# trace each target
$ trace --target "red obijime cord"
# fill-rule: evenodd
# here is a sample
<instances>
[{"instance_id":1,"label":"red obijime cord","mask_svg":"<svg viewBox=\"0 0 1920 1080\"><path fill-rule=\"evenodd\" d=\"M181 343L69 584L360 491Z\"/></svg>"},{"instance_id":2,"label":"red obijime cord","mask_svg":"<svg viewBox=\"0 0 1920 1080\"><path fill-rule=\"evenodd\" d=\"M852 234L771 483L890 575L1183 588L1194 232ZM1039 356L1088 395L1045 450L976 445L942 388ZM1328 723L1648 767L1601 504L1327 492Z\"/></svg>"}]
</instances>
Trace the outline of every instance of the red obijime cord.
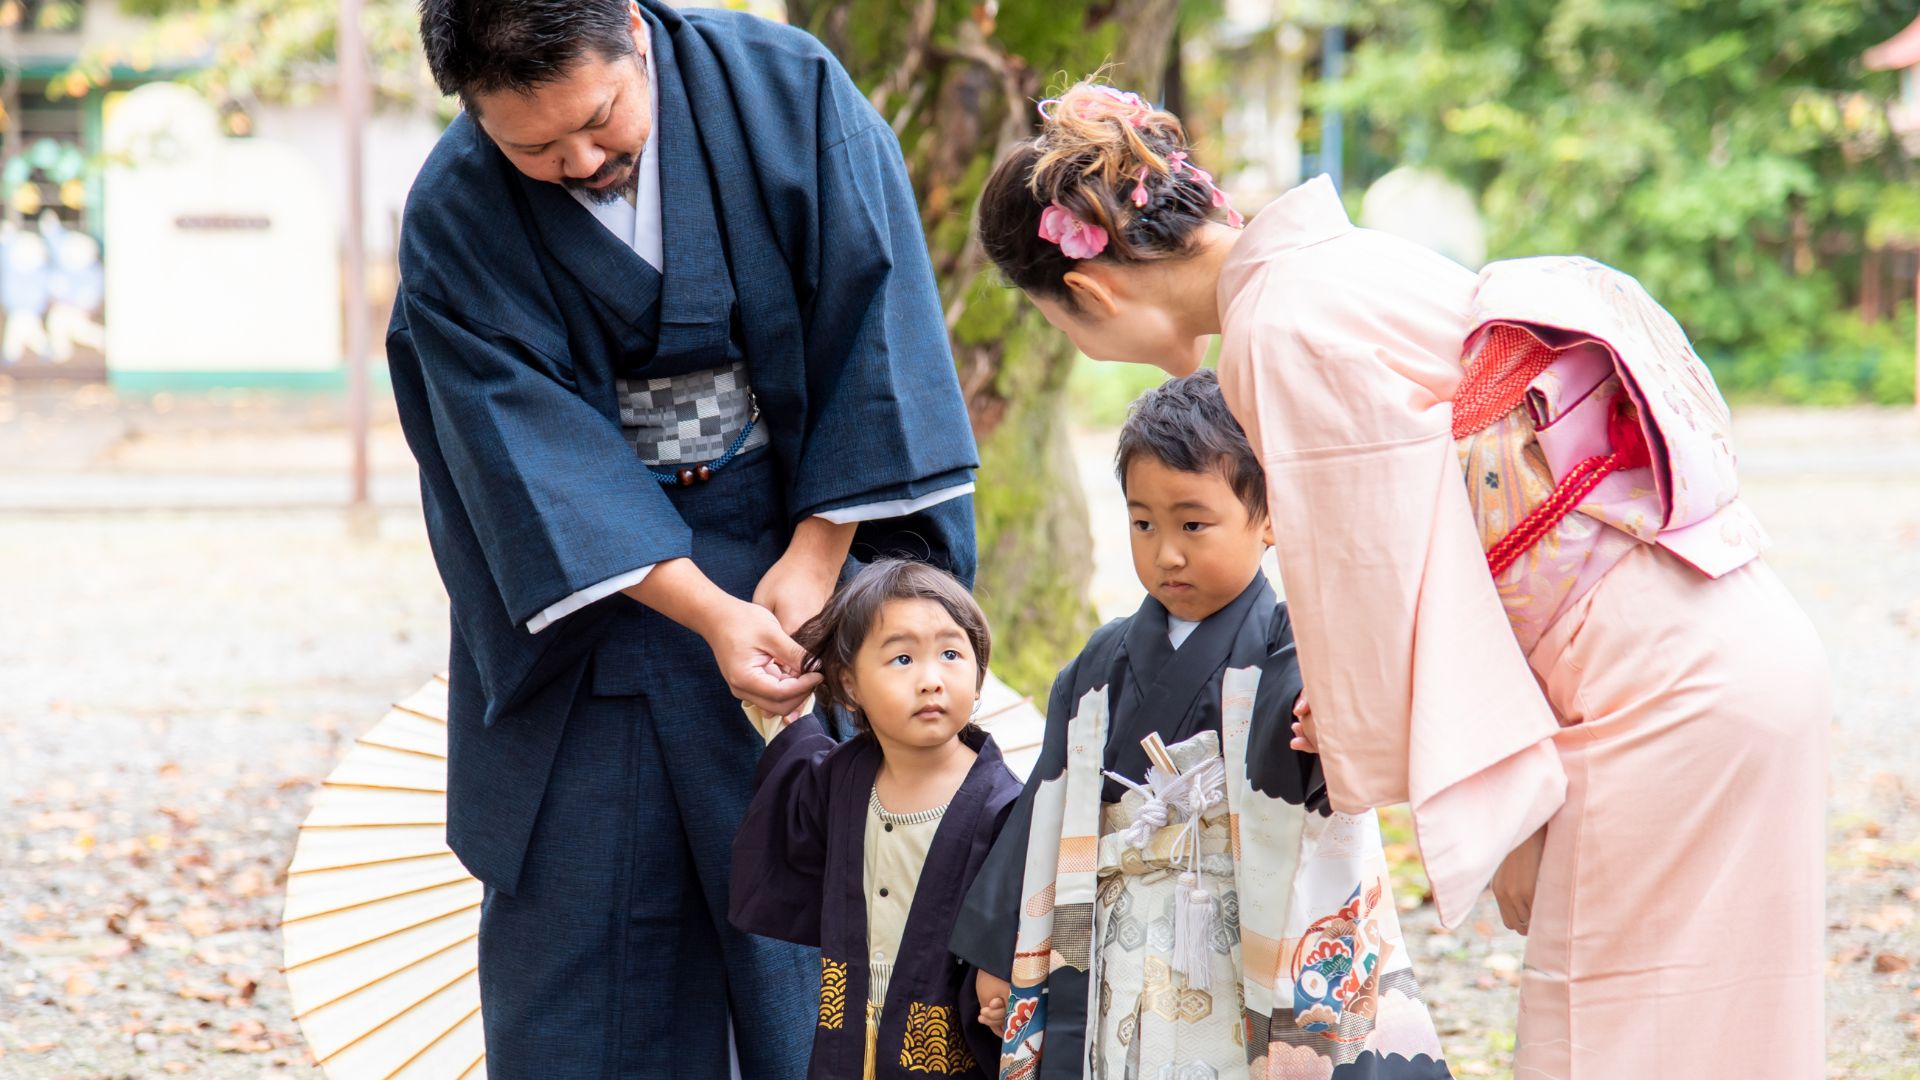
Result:
<instances>
[{"instance_id":1,"label":"red obijime cord","mask_svg":"<svg viewBox=\"0 0 1920 1080\"><path fill-rule=\"evenodd\" d=\"M1589 496L1606 477L1618 471L1650 465L1651 454L1629 398L1622 393L1608 422L1610 453L1581 460L1563 477L1549 497L1486 551L1492 576L1499 578ZM1559 354L1521 327L1500 324L1491 329L1478 357L1464 376L1454 398L1453 436L1457 440L1485 429L1520 403L1528 385L1551 365Z\"/></svg>"}]
</instances>

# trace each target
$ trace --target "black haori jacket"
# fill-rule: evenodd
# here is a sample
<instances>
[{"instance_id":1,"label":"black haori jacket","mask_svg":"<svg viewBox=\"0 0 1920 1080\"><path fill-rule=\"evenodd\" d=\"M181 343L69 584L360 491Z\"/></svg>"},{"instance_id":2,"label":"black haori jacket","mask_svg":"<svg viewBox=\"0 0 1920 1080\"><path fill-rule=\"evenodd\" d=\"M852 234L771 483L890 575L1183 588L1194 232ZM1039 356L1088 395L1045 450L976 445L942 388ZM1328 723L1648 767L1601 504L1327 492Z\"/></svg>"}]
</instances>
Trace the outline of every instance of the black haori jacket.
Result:
<instances>
[{"instance_id":1,"label":"black haori jacket","mask_svg":"<svg viewBox=\"0 0 1920 1080\"><path fill-rule=\"evenodd\" d=\"M734 843L730 920L743 931L821 948L822 973L819 1018L809 1072L814 1080L847 1080L861 1076L865 1052L865 1010L869 978L864 873L864 832L881 751L870 734L836 745L813 716L796 721L770 743L756 772L756 795ZM1021 789L989 735L970 731L962 736L978 757L943 814L921 873L880 1016L875 1073L880 1080L924 1080L929 1076L992 1077L999 1063L999 1034L978 1023L979 1004L973 986L975 970L947 951L956 915Z\"/></svg>"}]
</instances>

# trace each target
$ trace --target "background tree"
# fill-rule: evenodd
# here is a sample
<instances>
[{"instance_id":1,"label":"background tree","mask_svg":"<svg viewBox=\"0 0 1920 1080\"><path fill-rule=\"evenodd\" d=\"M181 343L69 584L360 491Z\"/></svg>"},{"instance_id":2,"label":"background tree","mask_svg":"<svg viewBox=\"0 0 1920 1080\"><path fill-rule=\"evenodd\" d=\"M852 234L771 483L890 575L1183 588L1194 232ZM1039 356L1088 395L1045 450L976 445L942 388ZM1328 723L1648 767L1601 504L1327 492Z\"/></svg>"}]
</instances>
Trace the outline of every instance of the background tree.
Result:
<instances>
[{"instance_id":1,"label":"background tree","mask_svg":"<svg viewBox=\"0 0 1920 1080\"><path fill-rule=\"evenodd\" d=\"M1071 345L986 266L972 230L975 201L992 165L1006 147L1036 130L1035 100L1051 88L1110 63L1114 80L1150 96L1159 94L1180 12L1179 0L1057 0L1000 4L937 0L787 0L788 20L815 33L836 53L899 135L918 195L961 379L983 460L982 484L975 498L981 550L979 591L1007 660L995 669L1029 693L1043 692L1060 664L1081 646L1095 619L1087 597L1092 568L1085 505L1069 450L1063 406L1066 381L1075 358Z\"/></svg>"},{"instance_id":2,"label":"background tree","mask_svg":"<svg viewBox=\"0 0 1920 1080\"><path fill-rule=\"evenodd\" d=\"M1911 323L1868 325L1850 309L1864 280L1897 267L1885 247L1911 238L1920 219L1910 165L1890 136L1881 102L1892 96L1892 76L1864 73L1860 54L1904 27L1915 12L1909 0L1356 0L1357 47L1346 80L1324 92L1362 119L1348 175L1360 180L1403 161L1429 164L1482 193L1492 257L1577 251L1628 269L1674 310L1729 389L1813 400L1912 401Z\"/></svg>"}]
</instances>

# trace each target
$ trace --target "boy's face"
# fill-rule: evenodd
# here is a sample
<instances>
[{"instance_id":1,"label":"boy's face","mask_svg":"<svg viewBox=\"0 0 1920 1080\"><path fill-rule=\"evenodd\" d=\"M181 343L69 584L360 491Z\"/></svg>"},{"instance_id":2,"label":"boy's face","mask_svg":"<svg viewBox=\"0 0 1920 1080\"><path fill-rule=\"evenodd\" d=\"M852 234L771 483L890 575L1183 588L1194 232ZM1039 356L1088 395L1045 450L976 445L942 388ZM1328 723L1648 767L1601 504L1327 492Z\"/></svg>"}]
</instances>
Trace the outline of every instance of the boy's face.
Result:
<instances>
[{"instance_id":1,"label":"boy's face","mask_svg":"<svg viewBox=\"0 0 1920 1080\"><path fill-rule=\"evenodd\" d=\"M1124 488L1128 500L1132 557L1137 575L1147 590L1174 616L1194 622L1218 612L1243 592L1258 572L1266 548L1272 544L1271 528L1265 517L1253 518L1220 472L1189 473L1173 470L1148 455L1135 457L1127 466Z\"/></svg>"}]
</instances>

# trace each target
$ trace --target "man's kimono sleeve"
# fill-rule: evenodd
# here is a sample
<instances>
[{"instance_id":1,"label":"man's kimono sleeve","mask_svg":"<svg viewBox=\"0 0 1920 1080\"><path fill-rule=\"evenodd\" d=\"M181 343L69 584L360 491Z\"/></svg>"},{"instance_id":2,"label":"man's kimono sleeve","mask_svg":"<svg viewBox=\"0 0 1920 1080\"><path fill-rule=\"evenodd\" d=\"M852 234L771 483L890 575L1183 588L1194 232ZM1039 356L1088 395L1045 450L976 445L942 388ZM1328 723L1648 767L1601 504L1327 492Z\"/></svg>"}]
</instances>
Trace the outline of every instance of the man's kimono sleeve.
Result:
<instances>
[{"instance_id":1,"label":"man's kimono sleeve","mask_svg":"<svg viewBox=\"0 0 1920 1080\"><path fill-rule=\"evenodd\" d=\"M755 794L733 843L729 919L741 931L812 947L821 946L821 912L828 841L827 826L829 805L828 756L837 746L814 715L804 715L769 742L755 773Z\"/></svg>"},{"instance_id":2,"label":"man's kimono sleeve","mask_svg":"<svg viewBox=\"0 0 1920 1080\"><path fill-rule=\"evenodd\" d=\"M931 559L970 581L974 566L972 500L964 498L978 460L948 341L945 318L926 249L918 208L894 134L857 95L850 102L829 90L842 114L823 126L809 280L812 295L804 301L807 415L791 464L790 513L794 519L877 503L899 503L909 512L895 519L864 524L856 547Z\"/></svg>"},{"instance_id":3,"label":"man's kimono sleeve","mask_svg":"<svg viewBox=\"0 0 1920 1080\"><path fill-rule=\"evenodd\" d=\"M573 593L631 570L690 555L691 535L655 479L626 442L616 422L579 395L568 364L417 292L402 292L404 339L397 344L414 353L431 415L431 434L481 548L491 580L514 626L523 628L536 614Z\"/></svg>"}]
</instances>

